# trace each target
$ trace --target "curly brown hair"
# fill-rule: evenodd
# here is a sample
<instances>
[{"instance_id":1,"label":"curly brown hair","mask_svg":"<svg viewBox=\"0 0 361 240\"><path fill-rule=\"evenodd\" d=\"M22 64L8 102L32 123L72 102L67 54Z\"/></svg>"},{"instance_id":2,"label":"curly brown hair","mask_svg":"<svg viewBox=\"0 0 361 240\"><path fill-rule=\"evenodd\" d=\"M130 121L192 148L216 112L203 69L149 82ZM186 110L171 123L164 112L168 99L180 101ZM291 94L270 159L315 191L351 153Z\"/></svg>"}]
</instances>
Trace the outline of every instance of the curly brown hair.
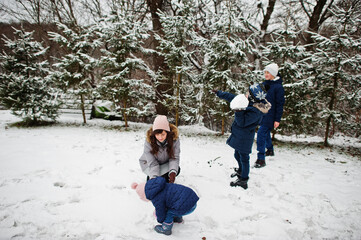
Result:
<instances>
[{"instance_id":1,"label":"curly brown hair","mask_svg":"<svg viewBox=\"0 0 361 240\"><path fill-rule=\"evenodd\" d=\"M151 153L154 155L155 155L158 153L159 149L159 145L157 144L157 140L155 136L157 134L159 134L166 130L159 129L154 131L153 131L151 135L150 136L151 147L152 147ZM167 152L170 158L174 158L174 153L173 144L174 138L174 134L171 130L170 132L166 131L167 132L167 136L166 140L168 144L167 145Z\"/></svg>"}]
</instances>

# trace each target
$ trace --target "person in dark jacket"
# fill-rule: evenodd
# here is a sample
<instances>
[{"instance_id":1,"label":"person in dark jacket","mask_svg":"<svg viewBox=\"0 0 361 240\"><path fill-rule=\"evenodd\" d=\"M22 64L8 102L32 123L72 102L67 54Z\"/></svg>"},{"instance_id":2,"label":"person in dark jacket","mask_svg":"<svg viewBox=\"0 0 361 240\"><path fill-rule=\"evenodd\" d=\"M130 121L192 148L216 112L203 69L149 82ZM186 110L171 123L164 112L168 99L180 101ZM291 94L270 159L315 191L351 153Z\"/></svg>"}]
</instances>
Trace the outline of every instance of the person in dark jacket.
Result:
<instances>
[{"instance_id":1,"label":"person in dark jacket","mask_svg":"<svg viewBox=\"0 0 361 240\"><path fill-rule=\"evenodd\" d=\"M269 88L266 99L272 106L268 113L264 116L259 128L257 132L257 159L254 166L257 168L260 168L266 166L265 157L268 156L274 156L274 148L272 142L271 135L271 131L279 126L283 112L283 108L285 101L284 93L284 89L282 84L282 80L281 76L278 71L278 64L273 63L266 66L264 72L266 81L262 83Z\"/></svg>"},{"instance_id":2,"label":"person in dark jacket","mask_svg":"<svg viewBox=\"0 0 361 240\"><path fill-rule=\"evenodd\" d=\"M197 206L197 202L199 198L195 192L190 188L179 184L175 184L167 183L163 177L157 177L151 179L145 183L133 183L131 187L135 189L140 198L145 201L151 201L155 208L155 213L157 220L162 225L156 225L154 228L155 231L169 236L172 232L173 222L182 223L183 219L182 216L187 215L193 212Z\"/></svg>"},{"instance_id":3,"label":"person in dark jacket","mask_svg":"<svg viewBox=\"0 0 361 240\"><path fill-rule=\"evenodd\" d=\"M243 98L247 99L240 104L235 103L240 95L237 96L231 93L219 91L214 91L217 96L229 102L231 107L235 112L234 116L234 120L231 127L231 134L226 143L230 146L235 149L234 156L238 164L238 169L236 169L236 173L231 175L232 177L237 176L237 180L230 183L231 186L240 186L246 190L248 187L248 183L250 167L249 161L255 134L255 129L261 122L263 116L271 106L265 99L267 94L265 87L261 84L255 84L249 87L249 95Z\"/></svg>"}]
</instances>

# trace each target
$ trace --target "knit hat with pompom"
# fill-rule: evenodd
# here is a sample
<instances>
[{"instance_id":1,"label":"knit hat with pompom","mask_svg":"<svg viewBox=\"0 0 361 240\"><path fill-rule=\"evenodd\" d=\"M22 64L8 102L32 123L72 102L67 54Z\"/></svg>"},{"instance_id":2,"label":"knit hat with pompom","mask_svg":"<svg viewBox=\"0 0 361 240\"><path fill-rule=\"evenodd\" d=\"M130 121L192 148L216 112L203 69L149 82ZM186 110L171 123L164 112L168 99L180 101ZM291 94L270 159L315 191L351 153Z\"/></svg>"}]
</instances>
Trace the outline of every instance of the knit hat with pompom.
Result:
<instances>
[{"instance_id":1,"label":"knit hat with pompom","mask_svg":"<svg viewBox=\"0 0 361 240\"><path fill-rule=\"evenodd\" d=\"M138 183L140 184L134 182L131 184L131 188L134 189L139 196L141 200L146 201L150 201L146 198L145 191L145 184L146 184L145 182L141 183Z\"/></svg>"},{"instance_id":2,"label":"knit hat with pompom","mask_svg":"<svg viewBox=\"0 0 361 240\"><path fill-rule=\"evenodd\" d=\"M256 84L258 83L254 84L249 87L249 91L250 95L249 96L249 100L252 102L261 102L265 100L267 95L267 91L269 87L270 86L265 87L262 83L258 84Z\"/></svg>"}]
</instances>

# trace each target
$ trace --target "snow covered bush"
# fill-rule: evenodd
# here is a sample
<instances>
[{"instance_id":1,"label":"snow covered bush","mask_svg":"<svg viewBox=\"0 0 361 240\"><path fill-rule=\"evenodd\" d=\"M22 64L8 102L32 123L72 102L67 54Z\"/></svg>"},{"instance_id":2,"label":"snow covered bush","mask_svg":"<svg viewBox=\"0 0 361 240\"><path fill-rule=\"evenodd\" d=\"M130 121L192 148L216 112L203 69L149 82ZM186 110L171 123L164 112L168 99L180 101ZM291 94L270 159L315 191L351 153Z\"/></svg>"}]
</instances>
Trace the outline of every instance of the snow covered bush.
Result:
<instances>
[{"instance_id":1,"label":"snow covered bush","mask_svg":"<svg viewBox=\"0 0 361 240\"><path fill-rule=\"evenodd\" d=\"M34 32L26 32L22 29L19 30L14 28L15 38L14 40L4 37L5 46L10 49L12 54L0 53L0 66L1 70L0 77L0 103L11 110L13 114L22 118L27 123L36 124L42 121L54 120L58 117L59 102L57 96L58 91L53 82L49 76L49 66L47 61L42 60L42 56L46 53L47 49L43 47L41 43L34 41L32 36Z\"/></svg>"}]
</instances>

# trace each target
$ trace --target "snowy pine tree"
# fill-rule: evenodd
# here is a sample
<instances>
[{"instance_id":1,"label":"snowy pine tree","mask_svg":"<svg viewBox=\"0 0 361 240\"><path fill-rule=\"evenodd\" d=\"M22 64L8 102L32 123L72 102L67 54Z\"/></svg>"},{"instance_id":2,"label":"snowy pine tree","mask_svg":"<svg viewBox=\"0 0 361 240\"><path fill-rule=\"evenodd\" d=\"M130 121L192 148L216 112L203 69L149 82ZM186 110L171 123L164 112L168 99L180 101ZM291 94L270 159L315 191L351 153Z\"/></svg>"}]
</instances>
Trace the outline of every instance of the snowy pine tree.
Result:
<instances>
[{"instance_id":1,"label":"snowy pine tree","mask_svg":"<svg viewBox=\"0 0 361 240\"><path fill-rule=\"evenodd\" d=\"M212 33L208 40L204 43L205 59L205 65L201 77L204 90L203 102L205 107L202 109L203 115L207 117L212 124L212 119L216 124L221 122L221 129L222 135L225 131L225 124L230 112L227 102L216 100L214 94L210 92L213 89L231 92L235 94L246 93L248 87L250 83L249 72L250 65L246 53L250 51L248 42L246 38L249 32L247 28L247 22L242 16L231 2L226 2L224 8L221 8L222 12L216 15L212 15L210 20L209 32Z\"/></svg>"},{"instance_id":2,"label":"snowy pine tree","mask_svg":"<svg viewBox=\"0 0 361 240\"><path fill-rule=\"evenodd\" d=\"M193 9L194 1L190 0L183 1L173 0L172 5L175 10L172 15L165 13L160 13L160 19L164 32L163 36L156 35L156 38L159 42L159 54L163 56L169 68L168 77L172 78L174 90L172 94L166 94L166 102L162 102L172 112L175 119L175 123L178 127L180 121L191 123L195 121L197 117L196 111L194 111L195 96L194 91L194 84L197 77L195 68L192 62L192 55L195 48L192 42L196 33L194 27L195 21L195 13Z\"/></svg>"},{"instance_id":3,"label":"snowy pine tree","mask_svg":"<svg viewBox=\"0 0 361 240\"><path fill-rule=\"evenodd\" d=\"M360 15L361 2L354 4L350 2L342 6L334 6L333 11L335 20L329 27L334 33L329 37L323 36L319 34L314 34L315 48L311 62L314 65L313 72L309 80L313 82L311 98L315 99L315 110L324 130L324 145L329 146L328 141L329 137L339 130L359 136L361 132L361 128L360 121L357 121L358 115L361 108L360 99L361 101L361 59L360 55L361 49L361 41L360 37L355 31L361 22Z\"/></svg>"},{"instance_id":4,"label":"snowy pine tree","mask_svg":"<svg viewBox=\"0 0 361 240\"><path fill-rule=\"evenodd\" d=\"M154 101L154 92L149 84L143 79L136 78L137 71L142 71L152 76L153 74L142 59L136 56L144 50L142 46L144 39L150 37L146 33L146 28L141 22L137 21L135 17L128 12L120 11L118 13L114 13L100 21L97 27L97 31L101 41L105 43L105 48L101 50L103 55L99 61L99 65L103 70L101 82L98 87L98 91L103 99L107 99L115 103L118 111L122 112L123 118L126 128L128 125L128 114L137 118L152 115L155 106L151 103Z\"/></svg>"},{"instance_id":5,"label":"snowy pine tree","mask_svg":"<svg viewBox=\"0 0 361 240\"><path fill-rule=\"evenodd\" d=\"M52 77L62 84L64 90L72 89L74 94L80 98L80 107L82 112L84 125L86 123L85 110L85 98L90 95L95 84L94 70L97 64L97 60L92 55L93 51L100 45L100 42L95 41L92 28L88 27L81 27L79 26L72 29L63 24L59 23L58 27L61 33L50 32L49 35L52 40L58 43L65 48L68 54L57 60L57 62L53 65L56 69L56 71L52 73Z\"/></svg>"},{"instance_id":6,"label":"snowy pine tree","mask_svg":"<svg viewBox=\"0 0 361 240\"><path fill-rule=\"evenodd\" d=\"M0 99L1 103L11 110L13 114L22 118L27 124L37 124L41 121L54 120L58 117L59 102L57 97L58 91L53 82L49 76L49 64L43 57L47 50L41 43L37 42L33 39L33 32L27 32L22 29L19 30L14 28L15 39L12 40L4 36L5 46L11 50L10 56L4 52L0 54L0 65L1 69L0 76Z\"/></svg>"}]
</instances>

